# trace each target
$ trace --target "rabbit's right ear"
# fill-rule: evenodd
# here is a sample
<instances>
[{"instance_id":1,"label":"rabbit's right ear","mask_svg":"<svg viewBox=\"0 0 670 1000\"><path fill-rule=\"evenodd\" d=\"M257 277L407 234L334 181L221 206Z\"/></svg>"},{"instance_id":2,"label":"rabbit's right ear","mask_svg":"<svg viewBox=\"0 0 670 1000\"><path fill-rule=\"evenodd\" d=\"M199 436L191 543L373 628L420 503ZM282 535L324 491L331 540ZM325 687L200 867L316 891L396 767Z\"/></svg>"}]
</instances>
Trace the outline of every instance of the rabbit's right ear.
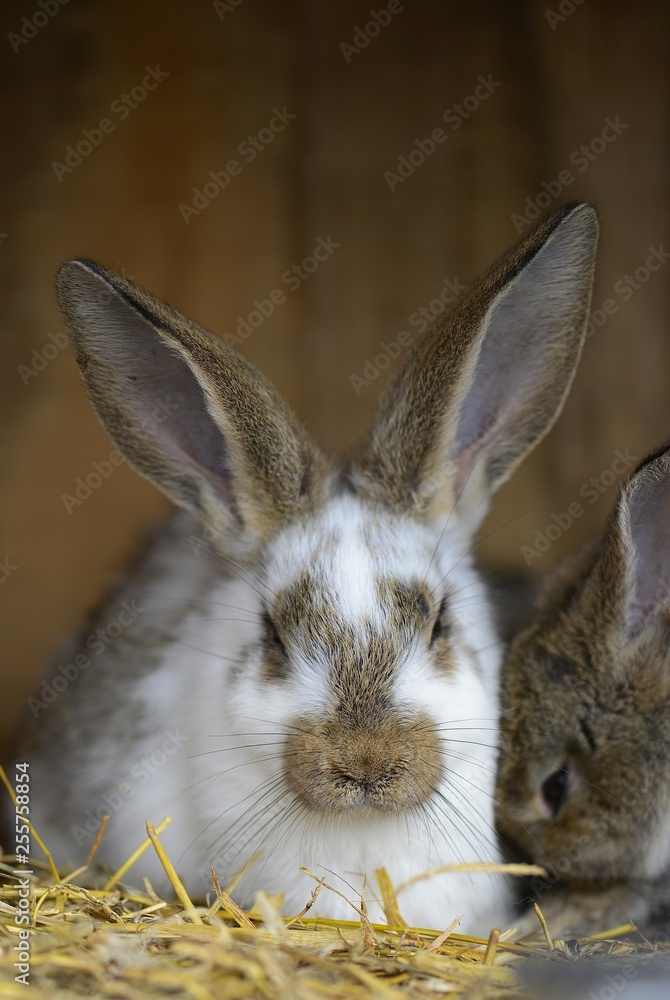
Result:
<instances>
[{"instance_id":1,"label":"rabbit's right ear","mask_svg":"<svg viewBox=\"0 0 670 1000\"><path fill-rule=\"evenodd\" d=\"M327 463L278 394L262 375L231 347L129 281L90 260L67 261L58 273L58 292L86 389L103 424L127 460L179 505L192 511L199 519L229 540L234 534L244 548L252 548L284 522L308 512L319 502L328 479Z\"/></svg>"},{"instance_id":2,"label":"rabbit's right ear","mask_svg":"<svg viewBox=\"0 0 670 1000\"><path fill-rule=\"evenodd\" d=\"M349 475L359 494L406 512L440 515L456 510L462 523L473 532L486 514L492 495L554 423L568 391L582 347L590 305L598 227L596 213L589 204L571 204L560 209L509 253L475 286L451 316L437 323L416 347L385 398L374 429L353 462Z\"/></svg>"},{"instance_id":3,"label":"rabbit's right ear","mask_svg":"<svg viewBox=\"0 0 670 1000\"><path fill-rule=\"evenodd\" d=\"M645 458L619 490L616 505L609 519L591 578L587 583L592 621L603 621L623 645L643 631L646 624L659 613L667 618L670 608L670 444Z\"/></svg>"}]
</instances>

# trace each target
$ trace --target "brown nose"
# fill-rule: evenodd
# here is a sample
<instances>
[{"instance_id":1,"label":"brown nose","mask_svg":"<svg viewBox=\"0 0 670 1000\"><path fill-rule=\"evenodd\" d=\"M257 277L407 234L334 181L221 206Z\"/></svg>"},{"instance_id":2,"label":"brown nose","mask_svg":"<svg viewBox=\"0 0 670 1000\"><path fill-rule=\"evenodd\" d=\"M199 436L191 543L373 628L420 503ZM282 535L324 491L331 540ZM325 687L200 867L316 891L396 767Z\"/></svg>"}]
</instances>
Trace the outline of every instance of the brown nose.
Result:
<instances>
[{"instance_id":1,"label":"brown nose","mask_svg":"<svg viewBox=\"0 0 670 1000\"><path fill-rule=\"evenodd\" d=\"M284 773L287 783L300 800L311 808L323 812L342 812L361 808L398 813L415 807L426 801L442 777L442 758L439 738L428 718L417 716L410 719L389 718L373 731L332 721L321 723L303 718L294 722L284 750Z\"/></svg>"},{"instance_id":2,"label":"brown nose","mask_svg":"<svg viewBox=\"0 0 670 1000\"><path fill-rule=\"evenodd\" d=\"M373 734L362 731L353 731L338 741L326 758L327 764L335 775L339 772L341 779L370 789L381 782L393 782L406 771L410 763L411 753L402 753L386 735Z\"/></svg>"}]
</instances>

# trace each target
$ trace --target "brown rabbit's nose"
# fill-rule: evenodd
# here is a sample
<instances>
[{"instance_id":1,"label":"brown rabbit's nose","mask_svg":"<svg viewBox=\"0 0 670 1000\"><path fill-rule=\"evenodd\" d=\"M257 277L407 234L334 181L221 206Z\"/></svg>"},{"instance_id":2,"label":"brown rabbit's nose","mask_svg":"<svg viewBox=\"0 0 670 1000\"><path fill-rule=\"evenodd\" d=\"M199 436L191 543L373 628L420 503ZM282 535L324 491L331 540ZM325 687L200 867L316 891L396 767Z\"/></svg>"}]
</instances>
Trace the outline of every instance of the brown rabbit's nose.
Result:
<instances>
[{"instance_id":1,"label":"brown rabbit's nose","mask_svg":"<svg viewBox=\"0 0 670 1000\"><path fill-rule=\"evenodd\" d=\"M418 717L411 720L391 719L374 731L333 722L320 723L307 719L296 720L284 749L284 775L288 784L299 799L311 808L323 812L341 812L363 808L397 813L421 804L429 798L442 777L442 756L439 738L428 720Z\"/></svg>"}]
</instances>

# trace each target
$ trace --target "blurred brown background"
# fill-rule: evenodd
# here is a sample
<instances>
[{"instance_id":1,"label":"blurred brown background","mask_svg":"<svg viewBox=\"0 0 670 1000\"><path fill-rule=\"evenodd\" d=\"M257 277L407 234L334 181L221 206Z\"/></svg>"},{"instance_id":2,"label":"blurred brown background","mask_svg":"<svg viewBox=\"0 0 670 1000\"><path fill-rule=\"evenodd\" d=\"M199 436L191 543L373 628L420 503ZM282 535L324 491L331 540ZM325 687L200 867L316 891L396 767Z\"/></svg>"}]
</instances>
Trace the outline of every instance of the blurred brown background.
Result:
<instances>
[{"instance_id":1,"label":"blurred brown background","mask_svg":"<svg viewBox=\"0 0 670 1000\"><path fill-rule=\"evenodd\" d=\"M416 331L409 317L451 283L464 285L529 228L529 215L575 197L594 201L601 212L602 234L592 330L572 395L557 427L496 500L480 550L493 570L525 568L541 531L577 501L584 513L543 553L530 557L530 569L541 574L601 525L614 498L612 467L618 451L638 456L670 435L670 337L668 333L668 99L668 6L660 2L432 2L421 0L310 3L306 0L112 4L97 0L4 0L1 42L0 256L2 471L0 486L0 586L3 731L9 731L51 647L69 631L126 559L146 523L168 507L154 489L123 466L69 512L63 500L113 449L89 407L68 349L60 349L62 328L53 293L53 272L65 257L86 254L117 268L219 333L230 332L277 287L287 298L245 341L241 349L268 373L324 445L339 450L366 426L393 365L357 393L351 379L402 330ZM281 276L311 254L320 237L340 246L293 292ZM405 158L441 126L447 136L401 183L384 177ZM223 189L210 179L233 159L241 168ZM191 213L195 191L210 183L208 204Z\"/></svg>"}]
</instances>

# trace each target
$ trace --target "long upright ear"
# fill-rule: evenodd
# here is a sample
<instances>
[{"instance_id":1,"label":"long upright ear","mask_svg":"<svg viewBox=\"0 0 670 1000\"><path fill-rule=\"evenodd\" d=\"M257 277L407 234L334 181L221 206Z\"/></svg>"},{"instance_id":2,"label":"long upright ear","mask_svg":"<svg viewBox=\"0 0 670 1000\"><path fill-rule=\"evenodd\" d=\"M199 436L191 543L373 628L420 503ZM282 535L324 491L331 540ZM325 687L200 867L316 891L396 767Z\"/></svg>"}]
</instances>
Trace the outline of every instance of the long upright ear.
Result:
<instances>
[{"instance_id":1,"label":"long upright ear","mask_svg":"<svg viewBox=\"0 0 670 1000\"><path fill-rule=\"evenodd\" d=\"M350 479L360 494L403 511L433 515L456 509L462 521L473 531L484 517L494 492L553 424L567 395L581 351L590 306L598 228L595 210L587 204L571 204L560 209L511 251L474 287L449 318L435 324L414 350L382 403L375 426L351 464Z\"/></svg>"},{"instance_id":2,"label":"long upright ear","mask_svg":"<svg viewBox=\"0 0 670 1000\"><path fill-rule=\"evenodd\" d=\"M609 625L624 643L639 634L648 622L660 614L667 617L670 610L670 444L643 459L629 478L620 488L615 507L608 522L590 584L593 594L608 610Z\"/></svg>"},{"instance_id":3,"label":"long upright ear","mask_svg":"<svg viewBox=\"0 0 670 1000\"><path fill-rule=\"evenodd\" d=\"M66 262L58 273L58 292L87 392L105 428L129 462L179 505L192 511L203 522L217 527L228 541L234 536L252 547L284 521L308 511L321 497L327 478L326 462L283 401L257 370L233 349L129 281L86 259Z\"/></svg>"}]
</instances>

